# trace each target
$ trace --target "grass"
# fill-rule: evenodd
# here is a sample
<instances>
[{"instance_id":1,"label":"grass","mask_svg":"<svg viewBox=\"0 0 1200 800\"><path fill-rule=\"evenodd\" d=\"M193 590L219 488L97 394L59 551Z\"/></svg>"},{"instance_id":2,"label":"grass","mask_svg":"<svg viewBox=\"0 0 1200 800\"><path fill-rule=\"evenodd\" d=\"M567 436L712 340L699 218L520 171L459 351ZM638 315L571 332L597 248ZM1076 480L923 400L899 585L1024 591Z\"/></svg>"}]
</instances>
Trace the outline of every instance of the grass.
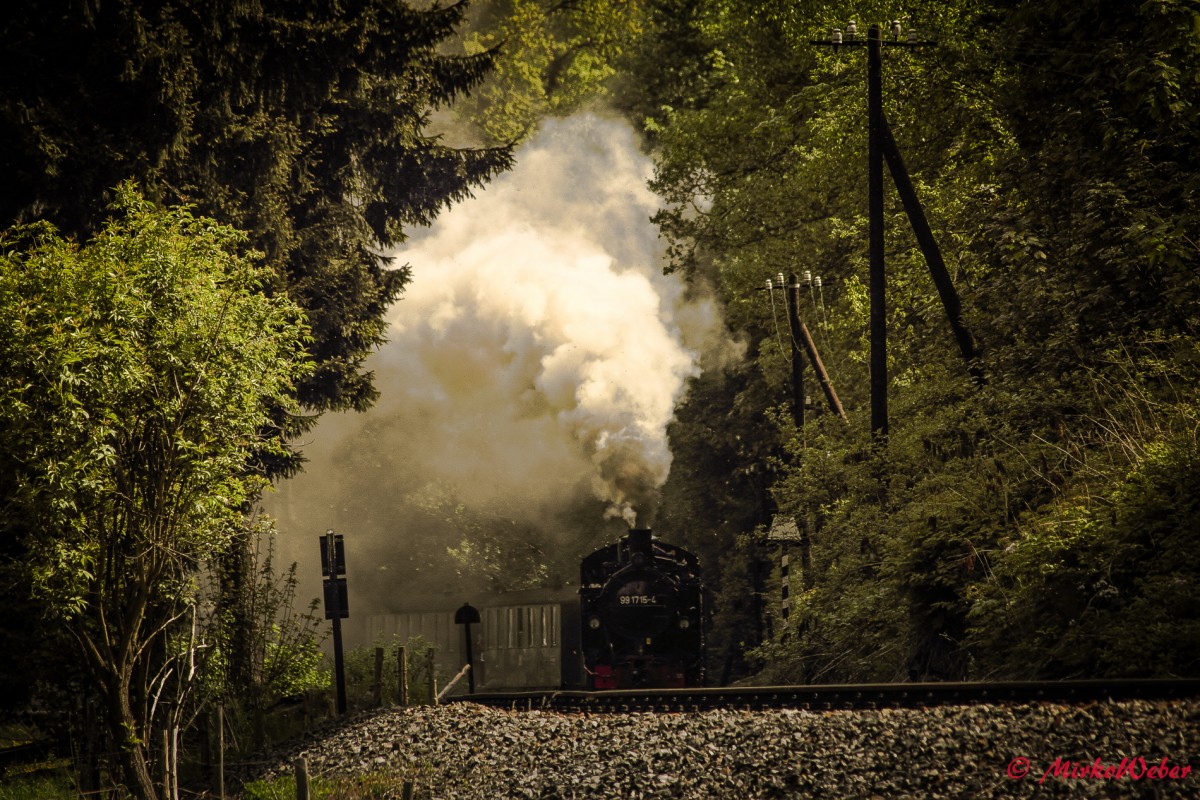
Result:
<instances>
[{"instance_id":1,"label":"grass","mask_svg":"<svg viewBox=\"0 0 1200 800\"><path fill-rule=\"evenodd\" d=\"M40 775L8 778L0 782L0 800L74 800L78 797L74 782L66 772Z\"/></svg>"},{"instance_id":2,"label":"grass","mask_svg":"<svg viewBox=\"0 0 1200 800\"><path fill-rule=\"evenodd\" d=\"M369 775L331 779L315 777L310 779L310 800L403 800L405 782L415 782L412 775L378 773ZM292 800L296 797L295 780L293 776L282 776L269 781L256 781L248 784L243 788L242 800Z\"/></svg>"}]
</instances>

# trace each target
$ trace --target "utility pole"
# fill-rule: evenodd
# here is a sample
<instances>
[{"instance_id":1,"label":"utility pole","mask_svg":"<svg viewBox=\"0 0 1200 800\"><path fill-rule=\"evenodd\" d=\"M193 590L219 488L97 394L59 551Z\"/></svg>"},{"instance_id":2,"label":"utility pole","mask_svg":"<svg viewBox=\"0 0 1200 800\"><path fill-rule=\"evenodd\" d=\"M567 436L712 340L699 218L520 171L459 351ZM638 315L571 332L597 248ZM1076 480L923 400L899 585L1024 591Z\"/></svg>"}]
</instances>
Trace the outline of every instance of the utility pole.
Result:
<instances>
[{"instance_id":1,"label":"utility pole","mask_svg":"<svg viewBox=\"0 0 1200 800\"><path fill-rule=\"evenodd\" d=\"M977 363L974 344L961 319L961 305L915 193L899 150L892 136L882 109L882 47L917 47L933 44L927 41L918 41L911 29L906 40L900 41L901 27L899 20L891 24L891 39L885 40L879 25L870 26L866 40L858 39L856 22L850 21L844 38L842 29L834 28L829 40L812 40L812 44L831 44L835 51L841 47L866 47L868 74L868 161L870 352L871 418L872 433L879 439L886 439L888 433L886 295L886 276L884 258L884 217L883 161L885 157L950 321L955 338L972 374L979 384L985 381Z\"/></svg>"},{"instance_id":2,"label":"utility pole","mask_svg":"<svg viewBox=\"0 0 1200 800\"><path fill-rule=\"evenodd\" d=\"M878 25L872 25L868 32L868 134L869 256L870 347L871 425L872 433L883 440L888 434L886 290L885 285L882 152L882 127L881 32Z\"/></svg>"},{"instance_id":3,"label":"utility pole","mask_svg":"<svg viewBox=\"0 0 1200 800\"><path fill-rule=\"evenodd\" d=\"M792 335L793 375L794 392L800 392L798 402L803 402L802 380L794 376L804 367L800 358L801 348L806 353L816 375L830 411L836 414L843 422L847 420L845 413L811 335L799 314L799 295L800 285L795 274L791 273L788 277L787 290L787 301L789 320ZM798 413L797 425L803 424L803 411Z\"/></svg>"},{"instance_id":4,"label":"utility pole","mask_svg":"<svg viewBox=\"0 0 1200 800\"><path fill-rule=\"evenodd\" d=\"M784 286L790 334L790 345L792 377L793 411L794 420L798 429L803 427L805 420L805 397L803 375L804 363L800 345L802 324L799 317L799 287L795 274L791 273L788 277L788 281ZM782 285L782 272L779 276Z\"/></svg>"}]
</instances>

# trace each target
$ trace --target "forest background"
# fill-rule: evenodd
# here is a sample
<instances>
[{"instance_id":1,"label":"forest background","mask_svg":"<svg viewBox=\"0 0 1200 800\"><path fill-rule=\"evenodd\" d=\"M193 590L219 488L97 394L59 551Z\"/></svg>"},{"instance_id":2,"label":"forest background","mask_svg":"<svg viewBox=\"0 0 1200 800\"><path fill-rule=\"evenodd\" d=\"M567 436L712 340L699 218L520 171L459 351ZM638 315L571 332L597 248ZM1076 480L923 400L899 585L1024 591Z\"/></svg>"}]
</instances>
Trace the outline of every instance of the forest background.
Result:
<instances>
[{"instance_id":1,"label":"forest background","mask_svg":"<svg viewBox=\"0 0 1200 800\"><path fill-rule=\"evenodd\" d=\"M306 368L272 360L281 378L258 398L265 412L237 458L204 449L220 434L198 429L180 459L276 480L302 467L287 445L324 411L368 408L376 395L363 362L385 335L384 315L411 276L377 255L510 166L513 149L547 117L589 109L622 115L642 133L665 209L656 216L675 275L715 290L745 358L705 368L690 384L669 433L674 460L655 523L657 534L698 552L715 596L710 673L717 682L749 677L772 682L1196 675L1200 646L1200 595L1194 563L1200 529L1200 276L1198 269L1200 10L1194 2L941 2L857 5L690 0L505 1L416 12L394 3L313 4L304 11L273 3L23 4L5 14L0 149L8 179L0 213L5 226L50 221L66 239L134 235L144 207L129 194L110 212L116 186L129 178L156 204L192 203L198 215L248 232L245 246L222 233L206 252L257 250L267 271L251 281L236 260L226 267L269 297L291 297L305 331L278 322L279 335L306 337ZM130 689L113 663L79 664L76 647L115 617L97 616L96 552L118 552L129 539L97 540L74 499L106 495L90 465L107 462L106 440L71 411L100 395L54 393L63 410L30 424L19 394L45 373L37 362L5 387L3 484L4 678L10 708L56 708L79 732L99 714L117 742L181 724L179 711L246 690L248 705L265 705L305 681L278 665L314 663L305 623L288 614L287 576L254 559L260 524L207 529L149 590L150 619L138 619L142 712L132 721L118 697ZM816 43L856 19L858 31L896 19L933 46L884 49L883 105L959 294L984 382L964 365L897 194L886 192L890 419L886 441L870 433L865 53ZM811 373L803 426L791 404L789 345L777 273L820 276L803 284L801 308L848 415L824 413ZM15 279L60 245L25 232L5 237L5 305L57 296L57 321L72 320L69 291L30 290ZM94 458L57 484L57 516L43 512L46 452L80 442L95 444ZM794 520L791 615L779 614L773 520ZM433 109L471 129L476 145L451 148L431 133ZM111 767L138 796L154 797L144 762L118 756ZM472 568L495 575L487 555L518 552L494 524ZM242 513L250 502L221 482L208 490ZM103 686L101 707L77 706L80 685ZM499 554L507 577L545 567ZM204 238L189 218L162 212L180 235ZM178 668L197 652L220 653L191 672ZM56 377L95 355L66 353ZM170 685L176 712L150 702ZM137 570L139 558L106 561L111 570ZM178 357L147 367L174 376ZM6 346L27 343L6 327Z\"/></svg>"},{"instance_id":2,"label":"forest background","mask_svg":"<svg viewBox=\"0 0 1200 800\"><path fill-rule=\"evenodd\" d=\"M674 271L718 290L729 327L749 348L738 365L705 369L691 384L670 431L673 462L655 532L698 551L718 596L709 675L722 682L749 674L780 682L1192 675L1200 655L1200 595L1191 577L1200 525L1200 476L1197 472L1198 303L1196 58L1200 55L1200 7L1186 2L870 4L665 1L649 3L510 3L467 47L506 43L496 70L462 107L494 143L524 135L543 113L565 113L600 98L642 129L656 168L651 186L669 205L656 216ZM885 176L889 433L884 447L870 433L866 49L822 45L853 20L861 42L872 22L932 45L883 49L883 108L953 280L979 356L965 364L898 193ZM849 419L844 425L828 408L810 367L803 426L791 402L790 339L779 273L802 280L801 309ZM791 561L791 614L780 615L778 557L787 551ZM794 521L792 542L771 541L770 528Z\"/></svg>"}]
</instances>

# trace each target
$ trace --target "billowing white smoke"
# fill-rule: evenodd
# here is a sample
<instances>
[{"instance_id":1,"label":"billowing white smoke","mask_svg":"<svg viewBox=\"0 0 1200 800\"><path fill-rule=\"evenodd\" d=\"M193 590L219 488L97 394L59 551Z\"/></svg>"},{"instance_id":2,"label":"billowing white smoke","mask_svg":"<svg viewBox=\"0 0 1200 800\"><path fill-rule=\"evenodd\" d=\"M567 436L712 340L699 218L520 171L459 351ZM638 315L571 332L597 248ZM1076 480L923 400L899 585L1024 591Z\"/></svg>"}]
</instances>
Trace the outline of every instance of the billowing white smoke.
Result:
<instances>
[{"instance_id":1,"label":"billowing white smoke","mask_svg":"<svg viewBox=\"0 0 1200 800\"><path fill-rule=\"evenodd\" d=\"M662 274L661 247L649 219L659 204L646 185L651 163L638 152L629 126L590 115L548 124L536 138L518 151L515 170L495 180L476 198L448 211L425 236L392 254L413 266L414 280L392 314L390 340L374 365L383 398L378 411L398 410L422 428L412 441L396 443L426 465L426 474L455 486L459 496L483 503L496 498L542 497L566 483L591 477L596 495L632 523L632 514L649 503L669 472L671 457L665 432L688 376L697 373L697 355L676 320L686 299L680 279ZM710 309L685 319L716 320Z\"/></svg>"},{"instance_id":2,"label":"billowing white smoke","mask_svg":"<svg viewBox=\"0 0 1200 800\"><path fill-rule=\"evenodd\" d=\"M652 169L627 125L591 115L552 122L517 153L516 166L470 199L453 207L393 255L413 268L413 280L391 314L389 340L370 361L381 398L367 414L327 414L303 445L308 466L264 502L279 522L282 560L309 562L317 550L313 538L329 527L346 534L355 588L352 605L384 605L399 584L408 592L461 584L485 563L495 564L494 585L568 579L578 560L609 527L598 510L649 523L657 493L671 466L666 430L689 376L697 373L700 354L715 364L731 354L716 308L673 276L664 276L660 243L650 217L660 206L645 184ZM516 546L528 549L517 566L500 565ZM541 562L547 573L509 574ZM320 574L309 564L301 575ZM310 596L307 576L300 596Z\"/></svg>"}]
</instances>

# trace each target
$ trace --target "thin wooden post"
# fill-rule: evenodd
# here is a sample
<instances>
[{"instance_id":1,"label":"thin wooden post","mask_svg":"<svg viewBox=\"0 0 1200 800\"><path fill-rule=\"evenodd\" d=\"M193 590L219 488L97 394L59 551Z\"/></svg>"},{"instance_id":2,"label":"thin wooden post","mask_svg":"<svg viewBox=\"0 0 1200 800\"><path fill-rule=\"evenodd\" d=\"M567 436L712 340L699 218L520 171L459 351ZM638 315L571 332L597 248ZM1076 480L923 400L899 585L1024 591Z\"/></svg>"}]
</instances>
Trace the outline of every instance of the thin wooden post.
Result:
<instances>
[{"instance_id":1,"label":"thin wooden post","mask_svg":"<svg viewBox=\"0 0 1200 800\"><path fill-rule=\"evenodd\" d=\"M163 795L167 800L171 800L170 741L170 733L169 729L164 729L162 733L161 775L163 791Z\"/></svg>"},{"instance_id":2,"label":"thin wooden post","mask_svg":"<svg viewBox=\"0 0 1200 800\"><path fill-rule=\"evenodd\" d=\"M179 789L179 777L178 773L179 751L179 726L173 723L169 727L169 736L170 746L169 755L170 777L170 800L179 800L180 796Z\"/></svg>"},{"instance_id":3,"label":"thin wooden post","mask_svg":"<svg viewBox=\"0 0 1200 800\"><path fill-rule=\"evenodd\" d=\"M445 687L442 688L435 698L435 705L439 703L444 696L448 694L451 689L465 676L470 674L471 670L471 664L466 664Z\"/></svg>"},{"instance_id":4,"label":"thin wooden post","mask_svg":"<svg viewBox=\"0 0 1200 800\"><path fill-rule=\"evenodd\" d=\"M427 656L427 681L429 693L430 704L437 705L437 688L434 659L435 659L435 650L429 649Z\"/></svg>"},{"instance_id":5,"label":"thin wooden post","mask_svg":"<svg viewBox=\"0 0 1200 800\"><path fill-rule=\"evenodd\" d=\"M374 682L372 688L372 698L373 706L377 708L382 705L383 665L384 655L384 649L381 647L376 647L374 653Z\"/></svg>"},{"instance_id":6,"label":"thin wooden post","mask_svg":"<svg viewBox=\"0 0 1200 800\"><path fill-rule=\"evenodd\" d=\"M219 800L226 800L225 787L225 726L224 709L223 703L217 705L217 726L218 730L217 737L217 788Z\"/></svg>"},{"instance_id":7,"label":"thin wooden post","mask_svg":"<svg viewBox=\"0 0 1200 800\"><path fill-rule=\"evenodd\" d=\"M295 761L294 767L296 790L296 800L310 800L308 765L306 757L302 756Z\"/></svg>"},{"instance_id":8,"label":"thin wooden post","mask_svg":"<svg viewBox=\"0 0 1200 800\"><path fill-rule=\"evenodd\" d=\"M397 651L398 693L398 703L402 706L407 706L409 702L408 669L407 662L407 654L405 646L398 646Z\"/></svg>"},{"instance_id":9,"label":"thin wooden post","mask_svg":"<svg viewBox=\"0 0 1200 800\"><path fill-rule=\"evenodd\" d=\"M402 800L413 800L415 787L414 782L410 780L406 780L403 785Z\"/></svg>"}]
</instances>

